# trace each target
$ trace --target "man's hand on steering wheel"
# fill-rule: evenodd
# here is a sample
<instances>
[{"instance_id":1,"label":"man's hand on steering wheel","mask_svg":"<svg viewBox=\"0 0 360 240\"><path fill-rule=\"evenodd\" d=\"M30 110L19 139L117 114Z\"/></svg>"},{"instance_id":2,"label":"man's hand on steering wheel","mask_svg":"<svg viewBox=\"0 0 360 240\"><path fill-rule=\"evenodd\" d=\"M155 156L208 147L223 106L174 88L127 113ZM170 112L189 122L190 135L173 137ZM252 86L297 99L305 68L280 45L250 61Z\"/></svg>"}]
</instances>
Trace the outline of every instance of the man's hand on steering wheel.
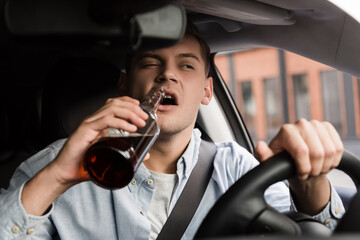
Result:
<instances>
[{"instance_id":1,"label":"man's hand on steering wheel","mask_svg":"<svg viewBox=\"0 0 360 240\"><path fill-rule=\"evenodd\" d=\"M330 199L331 190L326 175L330 170L337 167L341 159L343 152L343 145L339 135L333 126L327 122L320 122L316 120L308 121L304 119L300 119L294 124L285 124L274 138L269 145L262 141L257 144L256 149L258 156L258 160L262 162L274 155L284 150L288 152L294 160L297 171L297 177L289 179L290 187L296 205L299 211L310 215L314 215L320 212L326 205Z\"/></svg>"}]
</instances>

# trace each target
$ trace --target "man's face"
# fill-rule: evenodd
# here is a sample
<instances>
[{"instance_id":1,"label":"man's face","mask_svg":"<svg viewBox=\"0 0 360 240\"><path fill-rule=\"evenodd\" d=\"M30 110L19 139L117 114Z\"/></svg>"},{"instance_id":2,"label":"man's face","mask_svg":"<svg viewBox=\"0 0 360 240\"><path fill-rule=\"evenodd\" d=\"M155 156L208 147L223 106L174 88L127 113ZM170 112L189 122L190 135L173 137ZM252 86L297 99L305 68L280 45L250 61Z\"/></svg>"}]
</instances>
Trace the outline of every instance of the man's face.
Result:
<instances>
[{"instance_id":1,"label":"man's face","mask_svg":"<svg viewBox=\"0 0 360 240\"><path fill-rule=\"evenodd\" d=\"M135 57L129 76L131 82L130 87L131 96L140 100L146 95L153 86L163 86L165 90L168 100L160 105L157 112L158 118L158 122L161 128L161 134L170 134L179 132L185 129L192 129L195 122L200 103L208 104L212 96L212 79L206 77L204 61L201 56L200 46L197 40L190 36L186 36L182 41L175 46L162 49L147 51Z\"/></svg>"}]
</instances>

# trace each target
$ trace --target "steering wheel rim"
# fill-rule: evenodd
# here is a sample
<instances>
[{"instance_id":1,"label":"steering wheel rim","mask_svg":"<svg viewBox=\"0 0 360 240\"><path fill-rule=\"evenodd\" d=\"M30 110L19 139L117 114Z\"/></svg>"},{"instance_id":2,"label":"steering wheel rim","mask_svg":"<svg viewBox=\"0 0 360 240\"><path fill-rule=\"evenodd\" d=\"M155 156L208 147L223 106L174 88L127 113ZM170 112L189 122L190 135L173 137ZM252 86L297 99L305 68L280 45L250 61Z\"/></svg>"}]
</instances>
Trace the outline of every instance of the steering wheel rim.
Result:
<instances>
[{"instance_id":1,"label":"steering wheel rim","mask_svg":"<svg viewBox=\"0 0 360 240\"><path fill-rule=\"evenodd\" d=\"M296 172L296 167L290 156L287 152L282 152L273 156L250 171L232 185L224 195L219 198L202 223L197 232L195 238L221 237L256 233L273 232L281 234L294 235L301 235L301 230L297 223L292 220L268 205L264 198L264 191L271 185L275 183L295 176ZM348 174L353 180L358 189L360 180L360 161L356 156L347 151L344 151L341 161L337 169L341 170Z\"/></svg>"}]
</instances>

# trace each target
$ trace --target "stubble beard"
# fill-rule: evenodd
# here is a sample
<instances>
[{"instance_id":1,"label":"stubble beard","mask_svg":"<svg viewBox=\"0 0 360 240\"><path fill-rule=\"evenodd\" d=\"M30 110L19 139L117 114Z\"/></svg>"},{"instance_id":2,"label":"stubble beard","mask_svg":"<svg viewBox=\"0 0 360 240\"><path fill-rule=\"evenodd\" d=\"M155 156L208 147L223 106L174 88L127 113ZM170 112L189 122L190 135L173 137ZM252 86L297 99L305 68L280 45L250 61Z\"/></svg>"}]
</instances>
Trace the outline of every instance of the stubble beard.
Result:
<instances>
[{"instance_id":1,"label":"stubble beard","mask_svg":"<svg viewBox=\"0 0 360 240\"><path fill-rule=\"evenodd\" d=\"M160 136L158 137L166 139L179 134L187 130L192 131L193 128L195 123L197 114L192 118L191 118L184 116L183 119L174 119L168 120L164 119L163 121L159 120L160 129Z\"/></svg>"}]
</instances>

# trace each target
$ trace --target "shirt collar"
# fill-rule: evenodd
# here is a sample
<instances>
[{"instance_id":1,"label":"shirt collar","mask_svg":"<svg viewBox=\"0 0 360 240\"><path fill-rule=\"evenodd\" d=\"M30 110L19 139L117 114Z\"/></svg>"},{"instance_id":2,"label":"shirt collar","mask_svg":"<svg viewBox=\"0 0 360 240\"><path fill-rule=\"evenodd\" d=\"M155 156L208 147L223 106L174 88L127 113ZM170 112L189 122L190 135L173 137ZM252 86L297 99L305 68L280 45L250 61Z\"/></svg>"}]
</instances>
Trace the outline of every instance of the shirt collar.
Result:
<instances>
[{"instance_id":1,"label":"shirt collar","mask_svg":"<svg viewBox=\"0 0 360 240\"><path fill-rule=\"evenodd\" d=\"M189 143L186 149L180 158L177 163L177 175L180 177L178 178L183 177L187 178L190 174L198 159L199 149L199 148L201 141L201 132L197 129L192 130L192 135Z\"/></svg>"},{"instance_id":2,"label":"shirt collar","mask_svg":"<svg viewBox=\"0 0 360 240\"><path fill-rule=\"evenodd\" d=\"M189 143L186 149L182 155L177 162L177 174L180 180L182 177L188 178L190 174L198 159L199 148L201 141L201 133L198 129L194 129ZM130 191L134 190L137 187L135 186L141 184L145 180L152 176L151 174L142 162L137 170L133 178L134 181L128 184Z\"/></svg>"},{"instance_id":3,"label":"shirt collar","mask_svg":"<svg viewBox=\"0 0 360 240\"><path fill-rule=\"evenodd\" d=\"M150 177L151 177L151 173L149 171L143 163L141 163L138 168L133 178L129 184L128 183L128 187L131 192L135 190L136 188L142 184L142 182L146 180Z\"/></svg>"}]
</instances>

